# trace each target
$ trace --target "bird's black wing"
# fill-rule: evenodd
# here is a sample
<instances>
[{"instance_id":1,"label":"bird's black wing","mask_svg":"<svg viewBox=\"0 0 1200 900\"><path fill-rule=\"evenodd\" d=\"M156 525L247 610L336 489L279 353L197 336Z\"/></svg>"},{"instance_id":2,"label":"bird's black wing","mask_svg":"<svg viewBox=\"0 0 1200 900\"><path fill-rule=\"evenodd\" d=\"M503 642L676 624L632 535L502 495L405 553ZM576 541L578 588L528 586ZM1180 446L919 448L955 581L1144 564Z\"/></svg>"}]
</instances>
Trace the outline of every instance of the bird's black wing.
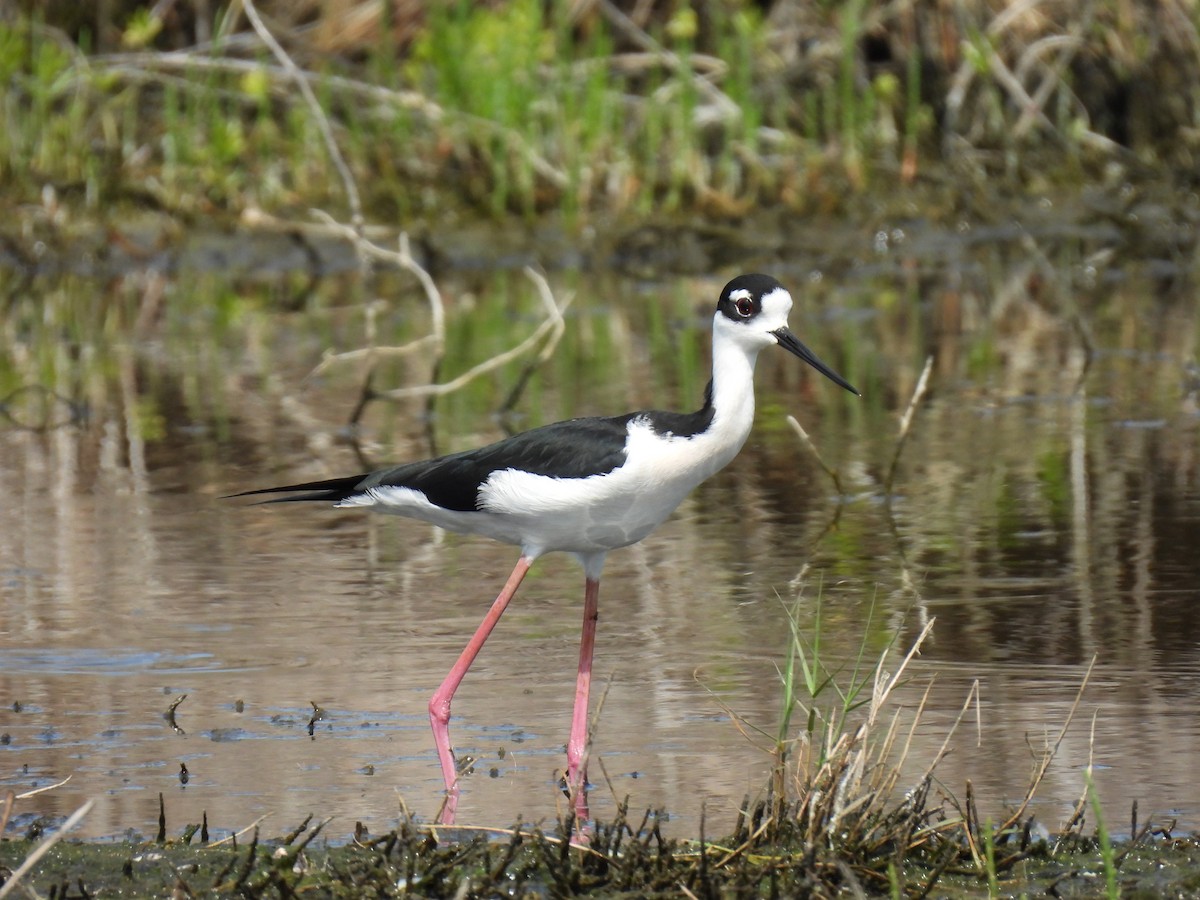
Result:
<instances>
[{"instance_id":1,"label":"bird's black wing","mask_svg":"<svg viewBox=\"0 0 1200 900\"><path fill-rule=\"evenodd\" d=\"M467 511L476 510L479 490L493 472L512 469L558 478L577 478L610 472L624 462L629 421L642 414L634 413L621 416L580 418L558 422L517 434L484 447L353 476L246 491L231 496L285 493L292 496L273 498L264 502L322 501L339 502L378 487L404 487L419 491L432 503L445 509Z\"/></svg>"},{"instance_id":2,"label":"bird's black wing","mask_svg":"<svg viewBox=\"0 0 1200 900\"><path fill-rule=\"evenodd\" d=\"M609 472L624 463L628 424L635 414L622 416L581 418L559 422L526 431L484 447L379 471L368 476L358 487L359 491L382 486L407 487L422 492L429 501L445 509L471 511L476 509L479 490L493 472L514 469L557 478L578 478Z\"/></svg>"}]
</instances>

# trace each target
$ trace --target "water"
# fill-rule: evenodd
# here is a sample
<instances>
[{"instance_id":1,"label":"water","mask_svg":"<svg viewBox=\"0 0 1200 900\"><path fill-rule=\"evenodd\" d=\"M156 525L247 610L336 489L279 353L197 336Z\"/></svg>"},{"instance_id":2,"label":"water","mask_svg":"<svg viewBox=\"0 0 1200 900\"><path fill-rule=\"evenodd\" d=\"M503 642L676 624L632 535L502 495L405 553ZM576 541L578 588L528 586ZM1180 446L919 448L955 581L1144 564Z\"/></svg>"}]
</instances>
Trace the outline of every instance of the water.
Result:
<instances>
[{"instance_id":1,"label":"water","mask_svg":"<svg viewBox=\"0 0 1200 900\"><path fill-rule=\"evenodd\" d=\"M1131 812L1185 829L1200 826L1196 747L1200 724L1200 553L1198 314L1179 263L1092 257L1112 235L1067 232L1030 249L1017 230L989 239L912 228L881 243L871 228L840 231L840 247L761 264L794 287L793 329L865 393L858 401L779 352L760 360L758 424L745 451L643 544L611 554L600 594L592 812L605 817L620 800L665 810L677 835L727 830L740 803L766 787L791 605L843 685L857 656L906 649L928 618L937 622L896 701L905 736L922 702L904 765L906 787L926 771L977 682L979 687L936 771L940 791L963 801L967 780L982 815L997 820L1021 801L1036 766L1075 711L1030 808L1047 828L1062 826L1081 797L1089 762L1111 829L1127 830ZM429 319L420 290L397 276L328 275L306 294L290 275L194 271L173 278L140 271L102 282L69 273L12 282L0 360L0 719L0 785L19 792L71 780L16 805L16 825L67 815L90 797L100 801L79 830L91 838L155 832L162 792L170 834L205 815L216 838L266 816L267 833L286 833L309 814L335 817L330 836L389 829L404 811L432 820L442 791L424 706L516 560L512 549L405 521L312 507L250 507L220 497L241 489L360 470L345 429L364 371L353 360L311 375L324 350L363 344L362 298L384 298L374 317L383 344L423 335ZM499 826L552 819L565 803L556 786L573 696L583 577L569 557L540 560L455 699L454 749L478 760L464 785L459 822ZM558 296L574 295L562 344L516 403L516 428L573 415L698 404L706 375L709 308L724 279L647 282L564 273L551 279ZM520 374L517 362L438 402L431 420L421 400L367 406L362 447L373 464L451 450L503 436L495 411ZM479 273L442 278L449 314L445 379L524 339L540 321L537 295L521 273ZM888 486L900 417L929 354L934 374ZM426 381L428 354L380 363L375 388ZM840 481L838 489L783 420L797 416ZM184 693L172 726L164 712Z\"/></svg>"}]
</instances>

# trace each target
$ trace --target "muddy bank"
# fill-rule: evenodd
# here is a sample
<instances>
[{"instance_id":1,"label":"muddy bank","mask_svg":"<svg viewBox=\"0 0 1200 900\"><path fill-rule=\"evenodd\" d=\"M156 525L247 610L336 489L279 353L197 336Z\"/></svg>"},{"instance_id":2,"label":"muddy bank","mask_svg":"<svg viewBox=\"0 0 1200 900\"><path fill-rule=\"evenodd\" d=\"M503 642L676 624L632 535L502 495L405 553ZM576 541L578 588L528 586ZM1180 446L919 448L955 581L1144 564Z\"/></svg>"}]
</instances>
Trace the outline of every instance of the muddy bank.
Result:
<instances>
[{"instance_id":1,"label":"muddy bank","mask_svg":"<svg viewBox=\"0 0 1200 900\"><path fill-rule=\"evenodd\" d=\"M20 878L22 886L49 897L166 896L286 897L316 894L323 896L579 896L642 897L650 895L731 896L839 896L843 894L957 897L1040 894L1062 897L1095 897L1113 889L1125 894L1163 896L1191 894L1200 878L1200 849L1195 840L1162 836L1116 845L1109 866L1097 842L1075 838L1031 841L1017 837L988 850L984 871L968 873L969 857L957 862L945 843L906 857L865 859L852 852L841 858L827 850L728 838L705 844L662 840L651 820L603 826L589 849L575 848L541 831L445 834L440 837L411 827L376 838L363 833L353 842L331 847L314 827L261 843L256 831L217 847L175 840L153 843L84 844L65 840L52 848L33 870ZM26 840L0 841L0 887L37 845Z\"/></svg>"},{"instance_id":2,"label":"muddy bank","mask_svg":"<svg viewBox=\"0 0 1200 900\"><path fill-rule=\"evenodd\" d=\"M932 206L916 196L863 205L854 217L804 216L782 210L768 210L720 221L668 215L614 220L604 225L580 227L554 215L502 224L486 219L419 220L405 226L415 258L432 273L510 270L533 264L549 270L582 270L648 278L709 274L734 268L803 273L844 262L868 265L883 256L900 255L928 269L954 266L979 243L1014 244L1030 239L1047 253L1067 244L1156 265L1164 276L1193 267L1200 228L1200 195L1136 190L1128 186L1116 189L1094 188L1074 194L981 202L968 209ZM360 263L345 228L322 225L309 218L286 220L254 212L229 220L182 221L163 212L112 210L104 217L25 210L32 222L13 229L0 225L0 269L19 276L113 277L142 270L165 273L226 271L245 276L304 273L314 278L355 270ZM383 247L395 247L400 227L379 225L365 229L366 237Z\"/></svg>"}]
</instances>

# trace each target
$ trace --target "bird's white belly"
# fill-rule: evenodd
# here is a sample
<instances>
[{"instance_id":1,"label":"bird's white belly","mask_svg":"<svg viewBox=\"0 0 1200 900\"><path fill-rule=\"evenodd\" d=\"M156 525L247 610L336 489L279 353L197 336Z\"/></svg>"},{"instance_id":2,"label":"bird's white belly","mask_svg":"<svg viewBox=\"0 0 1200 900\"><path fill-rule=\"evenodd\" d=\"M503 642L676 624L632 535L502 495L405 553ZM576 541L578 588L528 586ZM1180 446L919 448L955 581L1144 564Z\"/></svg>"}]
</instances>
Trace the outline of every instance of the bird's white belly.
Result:
<instances>
[{"instance_id":1,"label":"bird's white belly","mask_svg":"<svg viewBox=\"0 0 1200 900\"><path fill-rule=\"evenodd\" d=\"M744 438L714 447L713 435L684 438L652 436L635 426L631 428L627 462L609 473L581 478L554 478L511 469L493 473L480 491L481 511L497 519L496 525L521 534L520 544L538 552L557 550L586 553L610 550L639 541L661 524L694 488L735 456Z\"/></svg>"},{"instance_id":2,"label":"bird's white belly","mask_svg":"<svg viewBox=\"0 0 1200 900\"><path fill-rule=\"evenodd\" d=\"M677 479L642 489L630 486L637 481L633 474L619 470L609 475L578 479L559 479L510 470L492 476L482 492L484 500L482 514L494 520L497 527L520 534L519 543L537 552L558 550L586 553L615 549L641 540L670 515L696 483L693 479Z\"/></svg>"}]
</instances>

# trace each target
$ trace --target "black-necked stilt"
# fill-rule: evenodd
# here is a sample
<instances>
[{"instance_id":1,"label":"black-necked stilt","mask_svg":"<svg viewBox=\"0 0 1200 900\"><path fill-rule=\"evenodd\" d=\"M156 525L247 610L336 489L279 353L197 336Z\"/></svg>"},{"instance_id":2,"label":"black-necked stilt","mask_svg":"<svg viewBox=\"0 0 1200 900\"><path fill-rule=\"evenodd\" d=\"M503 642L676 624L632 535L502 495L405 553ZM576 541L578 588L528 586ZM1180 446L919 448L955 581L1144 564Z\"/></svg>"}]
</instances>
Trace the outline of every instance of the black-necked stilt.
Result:
<instances>
[{"instance_id":1,"label":"black-necked stilt","mask_svg":"<svg viewBox=\"0 0 1200 900\"><path fill-rule=\"evenodd\" d=\"M458 775L448 730L451 702L460 683L535 559L553 550L571 552L581 561L585 576L584 614L574 710L567 752L569 786L583 797L588 701L602 566L609 551L640 541L666 519L692 489L730 462L747 440L754 414L753 370L759 351L774 344L788 350L852 393L859 392L809 351L787 327L793 298L779 282L767 275L749 274L732 279L721 292L713 322L713 371L701 409L691 413L645 411L610 417L579 418L543 426L478 449L348 477L248 491L238 495L299 492L265 502L320 501L420 519L456 532L480 534L520 547L520 558L489 612L429 702L429 716L449 800L442 821L452 821Z\"/></svg>"}]
</instances>

